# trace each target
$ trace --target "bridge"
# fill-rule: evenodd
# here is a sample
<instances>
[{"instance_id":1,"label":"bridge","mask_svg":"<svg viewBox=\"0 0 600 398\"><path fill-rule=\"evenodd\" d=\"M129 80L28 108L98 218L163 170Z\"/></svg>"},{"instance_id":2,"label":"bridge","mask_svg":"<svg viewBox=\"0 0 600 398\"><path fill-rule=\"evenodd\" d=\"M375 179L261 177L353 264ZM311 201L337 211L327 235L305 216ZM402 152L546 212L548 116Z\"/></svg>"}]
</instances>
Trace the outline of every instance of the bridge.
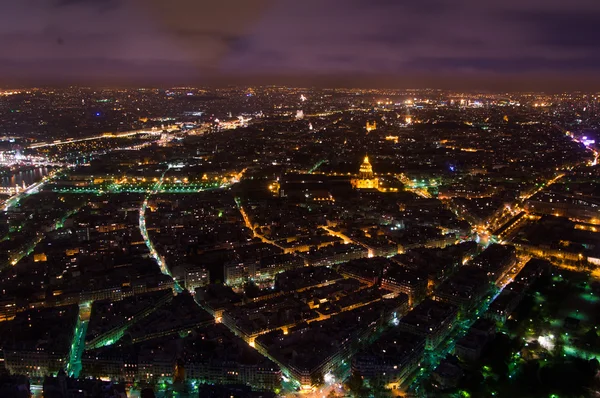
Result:
<instances>
[{"instance_id":1,"label":"bridge","mask_svg":"<svg viewBox=\"0 0 600 398\"><path fill-rule=\"evenodd\" d=\"M129 131L121 133L106 133L99 135L87 137L79 138L69 138L62 140L57 140L50 142L40 142L29 145L29 149L36 149L80 142L112 138L119 138L132 136L137 135L161 135L163 131L162 129L154 128L149 130L137 130ZM174 131L175 129L171 128L166 131Z\"/></svg>"},{"instance_id":2,"label":"bridge","mask_svg":"<svg viewBox=\"0 0 600 398\"><path fill-rule=\"evenodd\" d=\"M26 189L16 185L14 186L7 186L9 187L4 186L0 187L0 194L3 195L7 195L12 196Z\"/></svg>"}]
</instances>

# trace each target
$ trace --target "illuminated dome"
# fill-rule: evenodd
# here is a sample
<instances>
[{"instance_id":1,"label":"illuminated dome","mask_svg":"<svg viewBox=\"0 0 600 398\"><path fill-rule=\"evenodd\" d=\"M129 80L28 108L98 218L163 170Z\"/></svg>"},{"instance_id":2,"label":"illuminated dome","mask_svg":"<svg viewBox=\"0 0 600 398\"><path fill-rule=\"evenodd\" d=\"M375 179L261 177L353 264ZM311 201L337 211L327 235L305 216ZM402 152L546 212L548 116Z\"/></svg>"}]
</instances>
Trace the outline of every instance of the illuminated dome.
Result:
<instances>
[{"instance_id":1,"label":"illuminated dome","mask_svg":"<svg viewBox=\"0 0 600 398\"><path fill-rule=\"evenodd\" d=\"M373 169L369 161L368 156L365 156L364 160L360 167L358 177L351 179L352 186L356 189L378 189L379 183L378 179L374 177Z\"/></svg>"},{"instance_id":2,"label":"illuminated dome","mask_svg":"<svg viewBox=\"0 0 600 398\"><path fill-rule=\"evenodd\" d=\"M359 174L361 178L372 178L373 176L373 170L368 158L368 156L365 156L364 160L359 170Z\"/></svg>"}]
</instances>

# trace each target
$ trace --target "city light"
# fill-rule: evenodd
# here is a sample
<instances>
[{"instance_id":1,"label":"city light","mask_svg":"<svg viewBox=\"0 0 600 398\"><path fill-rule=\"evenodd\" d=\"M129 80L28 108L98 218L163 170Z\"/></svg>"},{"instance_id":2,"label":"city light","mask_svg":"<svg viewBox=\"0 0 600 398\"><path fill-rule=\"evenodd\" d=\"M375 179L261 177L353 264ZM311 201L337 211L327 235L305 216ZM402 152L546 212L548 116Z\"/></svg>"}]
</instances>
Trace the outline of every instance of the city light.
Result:
<instances>
[{"instance_id":1,"label":"city light","mask_svg":"<svg viewBox=\"0 0 600 398\"><path fill-rule=\"evenodd\" d=\"M4 219L0 232L4 268L0 322L10 338L0 342L3 364L10 375L25 375L35 387L47 374L55 385L63 369L73 390L86 392L92 379L108 390L122 388L135 397L146 387L160 395L245 395L264 390L285 397L409 395L506 396L522 390L578 393L593 389L593 358L599 358L594 317L600 297L597 290L600 202L596 190L598 149L593 114L598 100L585 93L503 93L413 89L332 89L261 86L195 88L190 86L161 89L44 88L5 97L7 135L0 138ZM566 374L563 380L547 375Z\"/></svg>"}]
</instances>

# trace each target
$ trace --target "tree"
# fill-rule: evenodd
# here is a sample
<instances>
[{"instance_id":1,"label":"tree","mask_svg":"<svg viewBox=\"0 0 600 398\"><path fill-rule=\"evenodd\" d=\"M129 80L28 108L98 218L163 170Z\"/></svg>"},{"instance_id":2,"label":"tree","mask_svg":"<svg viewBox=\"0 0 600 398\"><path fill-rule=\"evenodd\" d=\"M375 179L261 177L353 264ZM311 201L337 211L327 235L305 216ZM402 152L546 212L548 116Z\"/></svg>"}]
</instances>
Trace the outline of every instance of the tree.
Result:
<instances>
[{"instance_id":1,"label":"tree","mask_svg":"<svg viewBox=\"0 0 600 398\"><path fill-rule=\"evenodd\" d=\"M349 390L355 394L359 394L363 387L363 379L361 375L357 372L353 372L346 382L346 385Z\"/></svg>"},{"instance_id":2,"label":"tree","mask_svg":"<svg viewBox=\"0 0 600 398\"><path fill-rule=\"evenodd\" d=\"M560 333L557 337L556 335L554 346L552 351L552 355L553 355L555 359L558 359L562 361L562 357L564 352L564 349L565 345L563 336Z\"/></svg>"},{"instance_id":3,"label":"tree","mask_svg":"<svg viewBox=\"0 0 600 398\"><path fill-rule=\"evenodd\" d=\"M244 285L244 293L248 298L252 298L257 297L260 293L260 288L252 281L247 281Z\"/></svg>"},{"instance_id":4,"label":"tree","mask_svg":"<svg viewBox=\"0 0 600 398\"><path fill-rule=\"evenodd\" d=\"M582 342L586 345L588 349L595 351L597 350L600 345L600 339L595 328L590 328L585 334L582 339Z\"/></svg>"},{"instance_id":5,"label":"tree","mask_svg":"<svg viewBox=\"0 0 600 398\"><path fill-rule=\"evenodd\" d=\"M311 384L314 386L319 386L323 384L324 383L324 379L322 373L318 372L320 373L315 373L311 374Z\"/></svg>"},{"instance_id":6,"label":"tree","mask_svg":"<svg viewBox=\"0 0 600 398\"><path fill-rule=\"evenodd\" d=\"M381 378L377 377L371 383L371 393L375 396L373 397L379 398L390 397L391 395L391 390L386 389L386 386Z\"/></svg>"},{"instance_id":7,"label":"tree","mask_svg":"<svg viewBox=\"0 0 600 398\"><path fill-rule=\"evenodd\" d=\"M155 396L155 395L152 388L145 388L141 390L141 395L140 393L141 398L154 398Z\"/></svg>"}]
</instances>

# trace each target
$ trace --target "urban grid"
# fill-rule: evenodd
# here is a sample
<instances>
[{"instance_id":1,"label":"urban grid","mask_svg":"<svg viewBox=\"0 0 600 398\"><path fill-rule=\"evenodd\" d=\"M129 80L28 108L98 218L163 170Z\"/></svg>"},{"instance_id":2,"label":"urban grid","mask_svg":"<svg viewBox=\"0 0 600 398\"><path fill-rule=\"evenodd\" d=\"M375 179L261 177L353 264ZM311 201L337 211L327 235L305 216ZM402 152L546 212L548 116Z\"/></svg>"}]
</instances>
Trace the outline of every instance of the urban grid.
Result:
<instances>
[{"instance_id":1,"label":"urban grid","mask_svg":"<svg viewBox=\"0 0 600 398\"><path fill-rule=\"evenodd\" d=\"M600 306L600 94L486 93L423 89L326 89L274 86L220 88L176 87L168 89L33 88L0 91L0 156L2 221L0 225L0 397L387 397L581 397L599 394Z\"/></svg>"}]
</instances>

